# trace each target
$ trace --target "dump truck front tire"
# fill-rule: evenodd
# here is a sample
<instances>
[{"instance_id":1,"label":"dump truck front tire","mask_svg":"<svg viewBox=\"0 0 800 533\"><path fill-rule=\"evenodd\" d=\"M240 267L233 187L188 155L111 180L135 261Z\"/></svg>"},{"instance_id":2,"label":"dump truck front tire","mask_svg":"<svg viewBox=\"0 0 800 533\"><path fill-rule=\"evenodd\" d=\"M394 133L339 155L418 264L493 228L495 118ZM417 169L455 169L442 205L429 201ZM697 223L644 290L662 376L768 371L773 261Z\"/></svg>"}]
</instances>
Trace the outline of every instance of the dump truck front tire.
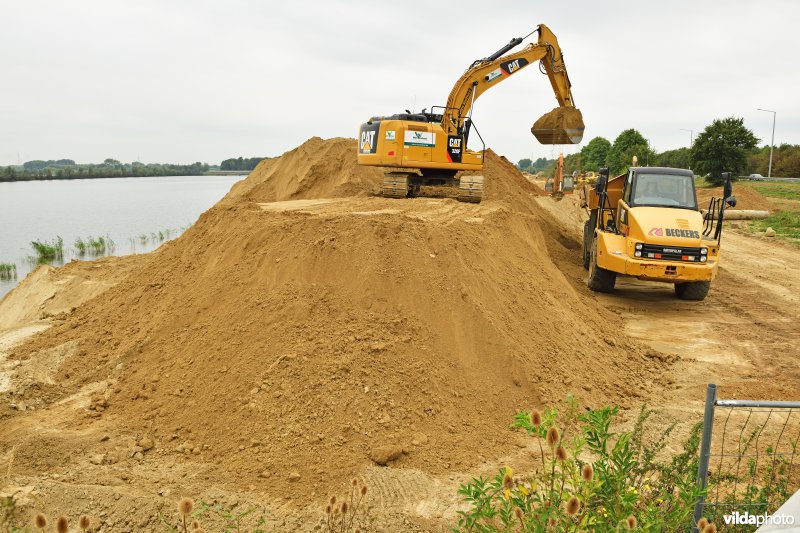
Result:
<instances>
[{"instance_id":1,"label":"dump truck front tire","mask_svg":"<svg viewBox=\"0 0 800 533\"><path fill-rule=\"evenodd\" d=\"M696 301L701 301L705 299L710 289L710 281L699 281L695 282L675 283L675 292L678 298L685 300Z\"/></svg>"},{"instance_id":2,"label":"dump truck front tire","mask_svg":"<svg viewBox=\"0 0 800 533\"><path fill-rule=\"evenodd\" d=\"M588 270L589 268L591 257L591 247L594 235L594 230L597 224L597 210L591 210L590 213L589 218L584 225L583 248L583 267Z\"/></svg>"},{"instance_id":3,"label":"dump truck front tire","mask_svg":"<svg viewBox=\"0 0 800 533\"><path fill-rule=\"evenodd\" d=\"M616 280L617 273L597 266L597 241L593 238L589 269L589 276L587 284L591 291L607 293L613 292Z\"/></svg>"}]
</instances>

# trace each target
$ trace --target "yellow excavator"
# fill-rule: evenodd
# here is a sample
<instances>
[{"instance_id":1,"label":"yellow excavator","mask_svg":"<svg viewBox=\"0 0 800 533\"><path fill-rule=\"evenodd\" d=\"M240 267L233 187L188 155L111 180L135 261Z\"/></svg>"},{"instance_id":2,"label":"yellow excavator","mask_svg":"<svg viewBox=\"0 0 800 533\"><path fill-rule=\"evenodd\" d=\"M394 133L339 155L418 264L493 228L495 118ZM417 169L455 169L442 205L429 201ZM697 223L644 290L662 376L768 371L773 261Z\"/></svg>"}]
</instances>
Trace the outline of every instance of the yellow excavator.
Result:
<instances>
[{"instance_id":1,"label":"yellow excavator","mask_svg":"<svg viewBox=\"0 0 800 533\"><path fill-rule=\"evenodd\" d=\"M484 181L483 176L474 173L482 170L485 145L471 118L475 102L480 95L526 67L538 61L540 70L548 76L559 105L536 121L530 130L541 144L578 144L582 140L584 128L581 112L575 108L563 55L555 36L545 25L540 25L527 36L514 38L498 51L485 58L474 61L452 88L445 106L434 106L429 113L425 108L419 113L407 112L388 116L375 116L361 126L359 131L358 164L389 167L383 181L383 196L401 198L419 195L421 186L458 186L460 201L479 203L482 197ZM466 149L472 131L481 140L482 150ZM507 53L520 45L526 38L538 32L538 40L513 53Z\"/></svg>"},{"instance_id":2,"label":"yellow excavator","mask_svg":"<svg viewBox=\"0 0 800 533\"><path fill-rule=\"evenodd\" d=\"M640 279L674 284L677 297L686 300L702 300L706 297L719 265L722 228L726 206L736 206L736 199L732 194L730 173L722 173L725 181L722 198L712 198L705 214L698 208L693 171L684 169L632 166L628 172L610 179L608 169L601 169L594 187L583 184L582 204L589 210L589 218L584 227L583 262L589 272L588 287L595 292L612 292L619 274Z\"/></svg>"}]
</instances>

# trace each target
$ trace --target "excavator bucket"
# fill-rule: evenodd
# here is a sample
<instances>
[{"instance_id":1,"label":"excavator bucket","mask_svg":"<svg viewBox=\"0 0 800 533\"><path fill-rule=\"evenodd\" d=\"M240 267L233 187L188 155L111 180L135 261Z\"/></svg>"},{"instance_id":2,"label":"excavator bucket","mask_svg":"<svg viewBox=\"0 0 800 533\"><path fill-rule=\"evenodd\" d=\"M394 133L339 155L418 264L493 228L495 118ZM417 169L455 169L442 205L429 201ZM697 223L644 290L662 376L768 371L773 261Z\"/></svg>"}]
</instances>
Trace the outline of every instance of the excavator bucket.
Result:
<instances>
[{"instance_id":1,"label":"excavator bucket","mask_svg":"<svg viewBox=\"0 0 800 533\"><path fill-rule=\"evenodd\" d=\"M584 124L581 111L573 107L558 107L544 115L537 120L530 130L541 144L579 144L583 138L584 128Z\"/></svg>"}]
</instances>

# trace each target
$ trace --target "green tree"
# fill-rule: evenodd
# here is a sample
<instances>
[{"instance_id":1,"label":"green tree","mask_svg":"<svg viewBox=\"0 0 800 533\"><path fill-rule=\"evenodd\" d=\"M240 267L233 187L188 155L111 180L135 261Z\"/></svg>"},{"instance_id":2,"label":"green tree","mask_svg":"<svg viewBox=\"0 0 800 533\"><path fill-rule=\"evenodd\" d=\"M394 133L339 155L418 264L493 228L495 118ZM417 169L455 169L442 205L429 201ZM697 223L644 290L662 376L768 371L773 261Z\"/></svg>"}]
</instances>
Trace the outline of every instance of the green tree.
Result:
<instances>
[{"instance_id":1,"label":"green tree","mask_svg":"<svg viewBox=\"0 0 800 533\"><path fill-rule=\"evenodd\" d=\"M691 152L690 148L684 147L666 151L658 154L657 159L660 166L686 169L690 169L690 158Z\"/></svg>"},{"instance_id":2,"label":"green tree","mask_svg":"<svg viewBox=\"0 0 800 533\"><path fill-rule=\"evenodd\" d=\"M605 167L607 158L612 146L609 140L602 137L595 137L580 150L581 157L583 166L582 170L589 171L598 171L600 167Z\"/></svg>"},{"instance_id":3,"label":"green tree","mask_svg":"<svg viewBox=\"0 0 800 533\"><path fill-rule=\"evenodd\" d=\"M732 117L721 119L716 119L699 134L692 147L691 154L691 163L696 172L702 175L708 174L708 182L718 185L723 183L721 173L730 172L735 176L743 174L747 168L748 156L756 146L759 140L749 129L744 126L742 118Z\"/></svg>"},{"instance_id":4,"label":"green tree","mask_svg":"<svg viewBox=\"0 0 800 533\"><path fill-rule=\"evenodd\" d=\"M530 168L532 165L532 160L528 158L524 158L518 161L517 165L518 169L522 170L526 170Z\"/></svg>"},{"instance_id":5,"label":"green tree","mask_svg":"<svg viewBox=\"0 0 800 533\"><path fill-rule=\"evenodd\" d=\"M641 133L634 129L627 129L620 133L615 140L608 154L607 162L611 175L615 175L623 173L631 166L633 156L637 156L639 165L648 165L655 162L655 152L650 149L648 142Z\"/></svg>"}]
</instances>

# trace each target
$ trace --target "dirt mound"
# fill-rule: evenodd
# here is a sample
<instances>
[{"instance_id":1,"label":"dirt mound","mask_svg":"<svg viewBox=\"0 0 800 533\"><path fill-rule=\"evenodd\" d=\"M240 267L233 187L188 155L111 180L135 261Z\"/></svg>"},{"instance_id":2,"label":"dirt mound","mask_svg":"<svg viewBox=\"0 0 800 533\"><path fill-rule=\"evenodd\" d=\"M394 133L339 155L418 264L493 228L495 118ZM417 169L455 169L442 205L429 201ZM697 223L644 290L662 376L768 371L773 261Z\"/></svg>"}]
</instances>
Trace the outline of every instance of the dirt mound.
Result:
<instances>
[{"instance_id":1,"label":"dirt mound","mask_svg":"<svg viewBox=\"0 0 800 533\"><path fill-rule=\"evenodd\" d=\"M377 167L359 166L356 161L357 143L356 139L340 138L325 140L318 137L313 137L298 147L285 153L279 157L262 161L246 179L236 184L221 203L229 203L244 200L267 202L298 199L370 195L380 193L384 169Z\"/></svg>"},{"instance_id":2,"label":"dirt mound","mask_svg":"<svg viewBox=\"0 0 800 533\"><path fill-rule=\"evenodd\" d=\"M759 210L764 210L771 211L775 210L775 205L767 198L752 188L745 185L738 185L734 182L733 189L733 194L737 200L737 205L734 209ZM707 208L712 197L721 197L723 193L723 187L703 187L697 189L699 207L703 209Z\"/></svg>"},{"instance_id":3,"label":"dirt mound","mask_svg":"<svg viewBox=\"0 0 800 533\"><path fill-rule=\"evenodd\" d=\"M40 266L23 280L13 291L0 300L0 331L28 325L34 322L70 312L84 302L98 295L117 283L133 269L147 259L144 255L131 255L124 257L111 257L88 261L73 261L60 268L44 265Z\"/></svg>"},{"instance_id":4,"label":"dirt mound","mask_svg":"<svg viewBox=\"0 0 800 533\"><path fill-rule=\"evenodd\" d=\"M317 501L381 457L391 465L434 473L467 470L512 450L505 424L518 408L554 404L572 390L590 404L627 403L660 381L667 365L623 337L608 335L604 309L575 290L558 265L578 245L559 233L532 198L538 191L506 159L489 152L486 159L487 196L481 205L462 204L450 199L394 200L364 196L374 184L373 170L355 166L355 140L317 139L260 166L181 237L158 250L136 273L77 309L66 319L12 354L23 360L60 348L66 355L51 377L60 388L52 404L92 387L91 398L71 415L82 423L112 426L138 445L116 450L113 443L75 446L53 434L46 446L79 465L99 454L129 468L153 468L157 465L196 465L219 482L252 487L277 500L288 495L297 503ZM43 453L30 438L16 451L15 470L35 472ZM19 431L2 431L2 446L19 440ZM62 413L58 423L65 426L77 423ZM354 190L357 197L313 199L341 195Z\"/></svg>"}]
</instances>

